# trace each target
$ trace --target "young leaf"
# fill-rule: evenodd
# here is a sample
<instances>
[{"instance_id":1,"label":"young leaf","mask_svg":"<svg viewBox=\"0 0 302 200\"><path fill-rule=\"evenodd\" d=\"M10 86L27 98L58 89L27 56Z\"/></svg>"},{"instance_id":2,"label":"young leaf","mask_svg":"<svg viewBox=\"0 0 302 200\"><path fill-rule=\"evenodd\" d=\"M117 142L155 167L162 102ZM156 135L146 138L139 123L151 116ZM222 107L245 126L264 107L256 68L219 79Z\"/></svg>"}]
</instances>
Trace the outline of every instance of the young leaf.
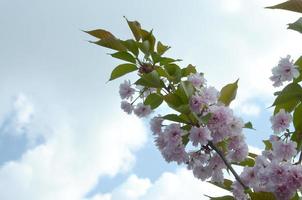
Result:
<instances>
[{"instance_id":1,"label":"young leaf","mask_svg":"<svg viewBox=\"0 0 302 200\"><path fill-rule=\"evenodd\" d=\"M293 114L293 123L296 131L302 132L302 104L300 103L295 109L294 113Z\"/></svg>"},{"instance_id":2,"label":"young leaf","mask_svg":"<svg viewBox=\"0 0 302 200\"><path fill-rule=\"evenodd\" d=\"M171 47L163 45L160 41L158 41L157 46L157 53L160 55L162 55Z\"/></svg>"},{"instance_id":3,"label":"young leaf","mask_svg":"<svg viewBox=\"0 0 302 200\"><path fill-rule=\"evenodd\" d=\"M290 0L285 2L272 6L266 8L277 9L281 9L297 12L302 13L302 1L300 0Z\"/></svg>"},{"instance_id":4,"label":"young leaf","mask_svg":"<svg viewBox=\"0 0 302 200\"><path fill-rule=\"evenodd\" d=\"M102 40L102 39L111 38L115 38L115 36L111 33L105 30L101 29L96 29L98 30L84 31L85 32L91 35L92 36L93 36Z\"/></svg>"},{"instance_id":5,"label":"young leaf","mask_svg":"<svg viewBox=\"0 0 302 200\"><path fill-rule=\"evenodd\" d=\"M251 122L247 122L246 124L245 122L244 128L256 130L253 128L253 126Z\"/></svg>"},{"instance_id":6,"label":"young leaf","mask_svg":"<svg viewBox=\"0 0 302 200\"><path fill-rule=\"evenodd\" d=\"M291 83L284 88L280 94L275 100L273 104L273 106L274 106L286 103L290 101L298 100L301 101L302 99L302 89L300 85L296 83Z\"/></svg>"},{"instance_id":7,"label":"young leaf","mask_svg":"<svg viewBox=\"0 0 302 200\"><path fill-rule=\"evenodd\" d=\"M265 146L265 150L272 150L272 143L268 140L263 140L263 142Z\"/></svg>"},{"instance_id":8,"label":"young leaf","mask_svg":"<svg viewBox=\"0 0 302 200\"><path fill-rule=\"evenodd\" d=\"M121 52L118 52L111 54L112 57L126 61L136 64L136 61L134 57L130 54L124 51L119 51Z\"/></svg>"},{"instance_id":9,"label":"young leaf","mask_svg":"<svg viewBox=\"0 0 302 200\"><path fill-rule=\"evenodd\" d=\"M161 104L163 101L163 100L162 96L156 93L151 93L153 94L148 95L145 101L144 102L145 105L150 105L151 109L154 109L161 105Z\"/></svg>"},{"instance_id":10,"label":"young leaf","mask_svg":"<svg viewBox=\"0 0 302 200\"><path fill-rule=\"evenodd\" d=\"M275 196L272 193L268 192L249 192L249 194L251 198L251 200L276 200Z\"/></svg>"},{"instance_id":11,"label":"young leaf","mask_svg":"<svg viewBox=\"0 0 302 200\"><path fill-rule=\"evenodd\" d=\"M128 63L130 64L126 63L128 64L123 64L119 65L112 71L111 76L109 80L110 81L122 76L126 74L134 71L138 69L137 68L136 65L132 64Z\"/></svg>"},{"instance_id":12,"label":"young leaf","mask_svg":"<svg viewBox=\"0 0 302 200\"><path fill-rule=\"evenodd\" d=\"M300 33L302 33L302 17L300 18L296 21L293 23L288 24L288 29L294 30Z\"/></svg>"},{"instance_id":13,"label":"young leaf","mask_svg":"<svg viewBox=\"0 0 302 200\"><path fill-rule=\"evenodd\" d=\"M139 22L135 21L130 21L126 18L125 18L127 21L128 25L130 28L137 42L138 41L140 40L142 36L141 35L141 26Z\"/></svg>"},{"instance_id":14,"label":"young leaf","mask_svg":"<svg viewBox=\"0 0 302 200\"><path fill-rule=\"evenodd\" d=\"M165 85L164 84L160 78L158 73L155 70L151 72L146 74L143 74L140 79L135 82L136 85L140 85L148 87L161 88Z\"/></svg>"},{"instance_id":15,"label":"young leaf","mask_svg":"<svg viewBox=\"0 0 302 200\"><path fill-rule=\"evenodd\" d=\"M196 67L190 64L185 68L184 68L180 71L182 71L182 77L186 77L192 73L194 74L198 71L196 71Z\"/></svg>"},{"instance_id":16,"label":"young leaf","mask_svg":"<svg viewBox=\"0 0 302 200\"><path fill-rule=\"evenodd\" d=\"M138 56L139 52L137 42L131 39L129 40L123 41L123 45L131 52L136 56Z\"/></svg>"},{"instance_id":17,"label":"young leaf","mask_svg":"<svg viewBox=\"0 0 302 200\"><path fill-rule=\"evenodd\" d=\"M238 80L237 80L233 83L229 84L225 86L221 89L220 94L219 101L223 103L227 106L231 103L231 101L235 99L238 87Z\"/></svg>"},{"instance_id":18,"label":"young leaf","mask_svg":"<svg viewBox=\"0 0 302 200\"><path fill-rule=\"evenodd\" d=\"M179 116L175 114L169 114L162 117L162 118L167 120L176 122L185 123L189 123L187 122L189 121L185 120Z\"/></svg>"},{"instance_id":19,"label":"young leaf","mask_svg":"<svg viewBox=\"0 0 302 200\"><path fill-rule=\"evenodd\" d=\"M92 43L108 48L119 51L126 51L127 49L122 43L122 41L118 39L109 37L110 38L105 38L95 42L92 42Z\"/></svg>"}]
</instances>

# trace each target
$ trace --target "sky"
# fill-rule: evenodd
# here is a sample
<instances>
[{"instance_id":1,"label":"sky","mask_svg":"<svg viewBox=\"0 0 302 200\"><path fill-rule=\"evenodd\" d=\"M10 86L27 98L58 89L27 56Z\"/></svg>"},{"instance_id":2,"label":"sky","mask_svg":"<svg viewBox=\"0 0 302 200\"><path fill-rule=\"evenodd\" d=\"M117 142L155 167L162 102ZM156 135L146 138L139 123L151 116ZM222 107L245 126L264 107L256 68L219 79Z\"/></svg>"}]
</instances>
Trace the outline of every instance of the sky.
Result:
<instances>
[{"instance_id":1,"label":"sky","mask_svg":"<svg viewBox=\"0 0 302 200\"><path fill-rule=\"evenodd\" d=\"M196 66L205 76L209 84L219 89L226 84L240 78L237 99L232 104L235 113L241 116L244 120L253 122L256 131L245 131L246 138L252 150L258 152L263 146L260 142L271 134L269 118L272 111L268 107L272 104L274 88L268 78L279 59L289 54L295 59L300 55L298 49L302 44L301 36L297 33L286 29L288 23L294 22L299 16L291 12L264 9L265 6L277 4L280 0L187 0L145 1L135 0L113 1L93 0L51 0L0 0L0 159L0 200L7 200L70 200L131 200L208 199L202 194L226 194L213 186L195 179L190 171L181 166L165 162L154 145L148 121L124 114L120 109L118 87L122 79L107 83L111 71L119 62L108 56L109 50L88 43L92 38L81 31L101 28L109 30L119 38L130 38L131 34L123 17L140 22L145 29L152 29L159 40L172 47L167 55L184 60L179 64L185 66L190 63Z\"/></svg>"}]
</instances>

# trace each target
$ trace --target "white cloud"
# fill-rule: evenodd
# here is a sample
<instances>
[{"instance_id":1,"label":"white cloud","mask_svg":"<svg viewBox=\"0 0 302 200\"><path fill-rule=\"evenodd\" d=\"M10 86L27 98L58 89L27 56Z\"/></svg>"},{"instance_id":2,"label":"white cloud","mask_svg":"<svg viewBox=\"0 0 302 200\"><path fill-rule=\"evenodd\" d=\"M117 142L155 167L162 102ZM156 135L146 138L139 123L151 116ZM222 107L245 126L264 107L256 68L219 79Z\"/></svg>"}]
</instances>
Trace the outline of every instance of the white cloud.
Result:
<instances>
[{"instance_id":1,"label":"white cloud","mask_svg":"<svg viewBox=\"0 0 302 200\"><path fill-rule=\"evenodd\" d=\"M139 179L134 175L130 176L128 180L120 186L115 189L110 193L104 194L100 194L93 197L89 200L121 200L119 199L128 200L172 200L170 199L180 200L187 199L194 200L209 199L203 195L215 196L219 196L231 194L226 191L206 182L203 182L193 177L192 171L188 171L187 169L181 168L174 173L170 172L166 172L161 175L155 182L150 185L149 179ZM129 191L128 188L130 188L131 193L136 193L136 196L132 195L129 195ZM131 181L131 179L135 179L135 181ZM136 184L140 182L143 184Z\"/></svg>"},{"instance_id":2,"label":"white cloud","mask_svg":"<svg viewBox=\"0 0 302 200\"><path fill-rule=\"evenodd\" d=\"M112 176L128 170L133 166L135 159L133 152L142 146L146 140L146 132L141 121L135 117L120 115L111 113L110 117L99 119L99 123L92 123L84 128L81 125L75 126L74 123L76 119L72 117L62 116L56 116L56 119L50 120L53 131L51 137L48 137L45 143L25 152L20 160L6 163L0 169L0 199L7 200L13 199L16 200L22 199L39 200L67 199L80 200L92 189L97 182L99 177L104 175L108 175ZM43 113L50 118L51 113ZM75 124L82 124L78 120Z\"/></svg>"}]
</instances>

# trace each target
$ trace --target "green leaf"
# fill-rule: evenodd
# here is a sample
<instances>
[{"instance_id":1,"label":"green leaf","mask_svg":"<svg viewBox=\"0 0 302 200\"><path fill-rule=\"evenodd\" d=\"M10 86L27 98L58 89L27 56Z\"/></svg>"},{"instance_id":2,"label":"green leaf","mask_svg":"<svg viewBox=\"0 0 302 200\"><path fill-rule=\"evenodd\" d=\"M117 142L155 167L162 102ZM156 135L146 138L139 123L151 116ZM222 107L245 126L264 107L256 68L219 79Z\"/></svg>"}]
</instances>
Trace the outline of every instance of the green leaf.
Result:
<instances>
[{"instance_id":1,"label":"green leaf","mask_svg":"<svg viewBox=\"0 0 302 200\"><path fill-rule=\"evenodd\" d=\"M164 99L166 103L167 103L169 107L181 113L188 114L190 113L190 109L188 104L183 102L181 98L176 94L172 93L169 94L164 96Z\"/></svg>"},{"instance_id":2,"label":"green leaf","mask_svg":"<svg viewBox=\"0 0 302 200\"><path fill-rule=\"evenodd\" d=\"M225 86L221 89L220 94L219 101L223 103L227 106L231 103L231 101L235 99L238 87L238 80L237 80L233 83L229 84Z\"/></svg>"},{"instance_id":3,"label":"green leaf","mask_svg":"<svg viewBox=\"0 0 302 200\"><path fill-rule=\"evenodd\" d=\"M180 81L181 77L181 70L179 66L175 64L168 64L164 66L165 69L169 76L168 79L173 82L176 83L178 83Z\"/></svg>"},{"instance_id":4,"label":"green leaf","mask_svg":"<svg viewBox=\"0 0 302 200\"><path fill-rule=\"evenodd\" d=\"M119 51L125 51L127 50L125 46L123 45L121 40L114 38L105 38L98 41L94 42L92 42L92 43L108 48Z\"/></svg>"},{"instance_id":5,"label":"green leaf","mask_svg":"<svg viewBox=\"0 0 302 200\"><path fill-rule=\"evenodd\" d=\"M126 18L125 18L127 21L128 25L130 28L136 40L138 41L140 40L142 36L141 35L141 26L139 22L135 21L130 21Z\"/></svg>"},{"instance_id":6,"label":"green leaf","mask_svg":"<svg viewBox=\"0 0 302 200\"><path fill-rule=\"evenodd\" d=\"M302 89L300 85L296 83L293 83L289 84L282 90L280 94L275 100L273 104L273 106L274 106L278 105L283 104L294 101L295 100L299 100L299 102L302 98Z\"/></svg>"},{"instance_id":7,"label":"green leaf","mask_svg":"<svg viewBox=\"0 0 302 200\"><path fill-rule=\"evenodd\" d=\"M266 8L277 9L281 9L297 12L302 13L302 1L300 0L288 0L290 1L283 2L283 3L268 7Z\"/></svg>"},{"instance_id":8,"label":"green leaf","mask_svg":"<svg viewBox=\"0 0 302 200\"><path fill-rule=\"evenodd\" d=\"M216 186L226 190L230 191L232 190L231 186L233 182L232 181L228 179L224 179L224 182L222 183L218 183L211 181L209 181L210 183L215 185Z\"/></svg>"},{"instance_id":9,"label":"green leaf","mask_svg":"<svg viewBox=\"0 0 302 200\"><path fill-rule=\"evenodd\" d=\"M131 39L129 40L123 41L123 45L131 52L136 56L138 56L139 52L137 42Z\"/></svg>"},{"instance_id":10,"label":"green leaf","mask_svg":"<svg viewBox=\"0 0 302 200\"><path fill-rule=\"evenodd\" d=\"M249 192L249 194L252 200L276 200L274 195L272 193L266 192Z\"/></svg>"},{"instance_id":11,"label":"green leaf","mask_svg":"<svg viewBox=\"0 0 302 200\"><path fill-rule=\"evenodd\" d=\"M196 67L190 64L185 68L183 68L181 74L182 72L182 77L186 77L192 73L194 74L198 71L196 71Z\"/></svg>"},{"instance_id":12,"label":"green leaf","mask_svg":"<svg viewBox=\"0 0 302 200\"><path fill-rule=\"evenodd\" d=\"M186 134L182 136L182 142L185 147L188 143L189 141L189 134Z\"/></svg>"},{"instance_id":13,"label":"green leaf","mask_svg":"<svg viewBox=\"0 0 302 200\"><path fill-rule=\"evenodd\" d=\"M209 113L205 115L200 118L200 119L203 124L208 124L208 122L211 118L212 117L212 113Z\"/></svg>"},{"instance_id":14,"label":"green leaf","mask_svg":"<svg viewBox=\"0 0 302 200\"><path fill-rule=\"evenodd\" d=\"M151 109L154 109L161 105L161 104L163 101L163 100L162 96L156 93L151 93L153 94L148 95L145 101L144 102L145 105L150 105Z\"/></svg>"},{"instance_id":15,"label":"green leaf","mask_svg":"<svg viewBox=\"0 0 302 200\"><path fill-rule=\"evenodd\" d=\"M253 126L251 122L247 122L246 124L245 122L244 128L256 130L253 128Z\"/></svg>"},{"instance_id":16,"label":"green leaf","mask_svg":"<svg viewBox=\"0 0 302 200\"><path fill-rule=\"evenodd\" d=\"M160 78L158 73L155 70L151 72L146 74L143 74L140 79L135 82L136 85L140 85L148 87L161 88L165 85L164 84Z\"/></svg>"},{"instance_id":17,"label":"green leaf","mask_svg":"<svg viewBox=\"0 0 302 200\"><path fill-rule=\"evenodd\" d=\"M289 113L293 111L300 101L299 99L294 99L289 101L275 106L274 113L274 115L280 111L282 109L283 109L287 112L289 112Z\"/></svg>"},{"instance_id":18,"label":"green leaf","mask_svg":"<svg viewBox=\"0 0 302 200\"><path fill-rule=\"evenodd\" d=\"M250 153L247 155L250 156L250 157L255 159L258 155L253 153L248 152Z\"/></svg>"},{"instance_id":19,"label":"green leaf","mask_svg":"<svg viewBox=\"0 0 302 200\"><path fill-rule=\"evenodd\" d=\"M255 160L251 158L246 158L245 160L238 163L233 163L233 164L245 167L245 166L252 167L255 165Z\"/></svg>"},{"instance_id":20,"label":"green leaf","mask_svg":"<svg viewBox=\"0 0 302 200\"><path fill-rule=\"evenodd\" d=\"M157 53L160 55L162 55L169 49L171 48L168 46L163 45L160 41L158 41L157 46Z\"/></svg>"},{"instance_id":21,"label":"green leaf","mask_svg":"<svg viewBox=\"0 0 302 200\"><path fill-rule=\"evenodd\" d=\"M181 59L176 59L176 60L172 58L164 57L160 57L159 61L160 63L160 65L165 65L176 62L181 61Z\"/></svg>"},{"instance_id":22,"label":"green leaf","mask_svg":"<svg viewBox=\"0 0 302 200\"><path fill-rule=\"evenodd\" d=\"M184 104L188 104L190 98L193 94L194 92L194 88L191 83L192 82L186 81L181 81L175 93L177 95L178 95Z\"/></svg>"},{"instance_id":23,"label":"green leaf","mask_svg":"<svg viewBox=\"0 0 302 200\"><path fill-rule=\"evenodd\" d=\"M111 33L103 29L96 29L98 30L84 31L85 32L91 35L92 36L93 36L102 40L103 39L111 38L115 38L115 36Z\"/></svg>"},{"instance_id":24,"label":"green leaf","mask_svg":"<svg viewBox=\"0 0 302 200\"><path fill-rule=\"evenodd\" d=\"M204 196L208 196L206 197L210 198L210 200L235 200L235 198L229 195L225 196L217 197L213 197L206 195Z\"/></svg>"},{"instance_id":25,"label":"green leaf","mask_svg":"<svg viewBox=\"0 0 302 200\"><path fill-rule=\"evenodd\" d=\"M302 81L302 56L300 56L298 60L293 64L299 67L298 68L300 72L300 74L298 78L294 79L294 82L297 83Z\"/></svg>"},{"instance_id":26,"label":"green leaf","mask_svg":"<svg viewBox=\"0 0 302 200\"><path fill-rule=\"evenodd\" d=\"M146 55L149 55L150 53L150 46L149 41L144 41L139 43L138 42L138 46L141 51Z\"/></svg>"},{"instance_id":27,"label":"green leaf","mask_svg":"<svg viewBox=\"0 0 302 200\"><path fill-rule=\"evenodd\" d=\"M138 69L137 68L136 65L132 64L128 63L130 64L123 64L119 65L112 71L111 76L109 81L113 80L122 76L126 74L134 71Z\"/></svg>"},{"instance_id":28,"label":"green leaf","mask_svg":"<svg viewBox=\"0 0 302 200\"><path fill-rule=\"evenodd\" d=\"M293 114L293 123L296 131L302 132L302 103L300 103L295 109L295 110Z\"/></svg>"},{"instance_id":29,"label":"green leaf","mask_svg":"<svg viewBox=\"0 0 302 200\"><path fill-rule=\"evenodd\" d=\"M121 52L118 52L111 54L112 57L126 61L136 64L136 61L134 57L130 54L124 51L119 51Z\"/></svg>"},{"instance_id":30,"label":"green leaf","mask_svg":"<svg viewBox=\"0 0 302 200\"><path fill-rule=\"evenodd\" d=\"M296 21L293 23L288 24L288 29L294 30L300 33L302 33L302 17L300 18Z\"/></svg>"},{"instance_id":31,"label":"green leaf","mask_svg":"<svg viewBox=\"0 0 302 200\"><path fill-rule=\"evenodd\" d=\"M272 143L268 140L263 140L263 142L265 146L265 150L272 150Z\"/></svg>"},{"instance_id":32,"label":"green leaf","mask_svg":"<svg viewBox=\"0 0 302 200\"><path fill-rule=\"evenodd\" d=\"M167 120L176 122L185 123L185 124L190 122L187 121L189 120L186 120L182 117L179 116L175 114L169 114L162 117L162 118Z\"/></svg>"},{"instance_id":33,"label":"green leaf","mask_svg":"<svg viewBox=\"0 0 302 200\"><path fill-rule=\"evenodd\" d=\"M302 141L302 132L298 131L296 131L292 134L291 139L291 140L297 143L297 150L300 150L301 149Z\"/></svg>"}]
</instances>

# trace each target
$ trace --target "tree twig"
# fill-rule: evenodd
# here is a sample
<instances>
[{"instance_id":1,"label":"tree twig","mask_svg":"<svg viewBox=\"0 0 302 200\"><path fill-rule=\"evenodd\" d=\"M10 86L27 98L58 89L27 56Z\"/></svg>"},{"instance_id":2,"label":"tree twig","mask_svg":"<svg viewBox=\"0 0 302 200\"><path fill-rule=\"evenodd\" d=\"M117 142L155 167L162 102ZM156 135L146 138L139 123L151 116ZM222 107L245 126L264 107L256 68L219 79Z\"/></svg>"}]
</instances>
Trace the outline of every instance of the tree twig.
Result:
<instances>
[{"instance_id":1,"label":"tree twig","mask_svg":"<svg viewBox=\"0 0 302 200\"><path fill-rule=\"evenodd\" d=\"M226 159L222 152L211 142L208 143L211 148L219 155L224 162L227 167L232 173L237 181L241 184L244 189L249 189L242 181L237 173L233 168L231 165Z\"/></svg>"}]
</instances>

